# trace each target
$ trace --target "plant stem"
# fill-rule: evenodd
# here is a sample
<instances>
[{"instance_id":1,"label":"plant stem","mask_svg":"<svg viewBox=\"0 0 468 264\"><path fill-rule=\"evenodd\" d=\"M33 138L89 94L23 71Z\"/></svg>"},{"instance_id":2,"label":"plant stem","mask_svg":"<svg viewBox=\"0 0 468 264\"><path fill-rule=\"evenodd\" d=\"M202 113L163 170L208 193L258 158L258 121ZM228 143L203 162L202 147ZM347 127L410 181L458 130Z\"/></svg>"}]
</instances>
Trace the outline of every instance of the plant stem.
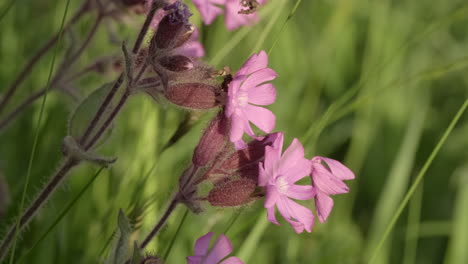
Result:
<instances>
[{"instance_id":1,"label":"plant stem","mask_svg":"<svg viewBox=\"0 0 468 264\"><path fill-rule=\"evenodd\" d=\"M96 126L103 114L105 110L108 106L114 97L117 91L123 82L125 74L121 73L115 82L113 86L105 98L102 104L96 113L89 125L85 131L84 135L79 139L79 144L83 146L90 135L92 131ZM136 41L133 47L132 52L133 54L137 54L142 44L144 37L145 37L151 23L156 12L160 7L158 1L153 1L151 8L140 31Z\"/></svg>"},{"instance_id":2,"label":"plant stem","mask_svg":"<svg viewBox=\"0 0 468 264\"><path fill-rule=\"evenodd\" d=\"M12 97L17 90L19 86L28 76L32 71L32 70L39 60L52 48L59 38L60 32L58 32L43 46L39 50L29 61L10 86L6 91L3 97L0 101L0 115ZM86 0L82 5L77 11L68 23L64 26L64 31L66 31L82 17L89 9L89 0Z\"/></svg>"},{"instance_id":3,"label":"plant stem","mask_svg":"<svg viewBox=\"0 0 468 264\"><path fill-rule=\"evenodd\" d=\"M22 231L32 218L37 212L45 203L49 198L57 189L60 184L66 177L66 176L70 170L79 163L77 160L72 159L68 159L61 167L57 172L42 190L39 195L35 198L33 202L28 208L22 215L17 225L13 225L8 231L5 237L0 245L0 263L6 255L14 240L15 233Z\"/></svg>"},{"instance_id":4,"label":"plant stem","mask_svg":"<svg viewBox=\"0 0 468 264\"><path fill-rule=\"evenodd\" d=\"M78 59L81 55L86 49L89 45L91 41L96 34L98 28L102 21L103 17L99 16L87 36L85 40L77 51L68 59L66 61L55 75L50 84L50 89L53 89L62 79L67 72ZM0 123L0 131L7 127L13 120L31 104L40 98L46 93L47 87L34 93L22 102L3 119Z\"/></svg>"},{"instance_id":5,"label":"plant stem","mask_svg":"<svg viewBox=\"0 0 468 264\"><path fill-rule=\"evenodd\" d=\"M106 120L99 130L91 140L84 148L85 150L89 150L98 140L104 133L108 128L117 115L123 107L125 103L129 97L130 94L128 89L127 89L122 96L120 100L117 105Z\"/></svg>"},{"instance_id":6,"label":"plant stem","mask_svg":"<svg viewBox=\"0 0 468 264\"><path fill-rule=\"evenodd\" d=\"M2 242L0 244L0 262L3 260L12 244L16 239L16 234L20 233L38 211L56 190L66 177L70 170L80 162L76 159L68 158L58 171L49 182L44 189L42 189L39 195L22 215L15 225L10 228ZM126 91L120 101L118 105L111 114L99 131L94 137L89 146L93 145L105 131L121 109L128 96L128 91ZM158 7L155 3L153 3L152 10L148 15L133 50L135 54L140 48L142 40L148 29L151 21ZM101 106L95 117L96 121L92 120L96 123L102 115L104 110L110 102L123 81L123 75L122 73L114 85L114 87L115 91L109 93L106 99ZM174 207L170 211L174 210L178 200L173 200L170 207ZM90 127L94 128L95 124L92 127L90 123ZM171 214L169 212L166 218Z\"/></svg>"},{"instance_id":7,"label":"plant stem","mask_svg":"<svg viewBox=\"0 0 468 264\"><path fill-rule=\"evenodd\" d=\"M179 202L177 194L171 201L168 207L161 218L156 225L152 230L146 237L140 246L141 249L144 249L154 237L157 234L167 221L169 217L177 206Z\"/></svg>"}]
</instances>

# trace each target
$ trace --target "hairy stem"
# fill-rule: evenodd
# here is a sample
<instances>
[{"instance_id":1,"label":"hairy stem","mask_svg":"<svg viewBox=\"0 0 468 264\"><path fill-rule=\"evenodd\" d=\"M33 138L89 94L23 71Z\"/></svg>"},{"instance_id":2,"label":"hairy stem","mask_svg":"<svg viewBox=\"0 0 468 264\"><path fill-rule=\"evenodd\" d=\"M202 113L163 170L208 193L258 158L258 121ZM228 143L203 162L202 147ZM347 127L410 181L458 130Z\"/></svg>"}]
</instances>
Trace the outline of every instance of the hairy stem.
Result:
<instances>
[{"instance_id":1,"label":"hairy stem","mask_svg":"<svg viewBox=\"0 0 468 264\"><path fill-rule=\"evenodd\" d=\"M79 163L77 160L71 159L67 159L66 161L60 168L52 178L46 185L32 203L21 216L18 226L14 224L8 231L0 245L0 262L7 256L8 251L12 244L16 232L20 233L38 211L45 203L49 198L57 189L57 188L63 181L70 170Z\"/></svg>"},{"instance_id":2,"label":"hairy stem","mask_svg":"<svg viewBox=\"0 0 468 264\"><path fill-rule=\"evenodd\" d=\"M98 123L104 112L114 97L117 91L123 82L125 74L121 73L115 82L113 86L105 98L102 104L96 113L89 125L85 131L84 135L80 138L79 143L81 146L85 145L86 141ZM138 53L143 41L144 37L145 37L151 23L156 12L160 8L159 1L153 1L151 8L140 31L136 41L133 47L132 51L133 55Z\"/></svg>"},{"instance_id":3,"label":"hairy stem","mask_svg":"<svg viewBox=\"0 0 468 264\"><path fill-rule=\"evenodd\" d=\"M68 158L49 182L41 191L39 195L28 208L25 212L20 215L20 218L17 224L10 228L2 242L0 244L0 262L3 260L12 244L15 239L15 234L20 233L31 220L38 211L56 190L66 177L70 170L80 162L76 159ZM102 135L121 109L128 97L128 91L126 91L117 106L113 111L104 124L88 145L91 147ZM110 92L101 106L92 122L94 121L94 125L90 125L89 127L94 128L97 122L112 99L123 81L123 75L122 73L114 85L112 90L116 90ZM138 52L144 36L148 30L151 21L158 7L155 3L153 3L152 10L148 15L133 49L134 54ZM177 201L171 206L175 207L171 211L175 208Z\"/></svg>"},{"instance_id":4,"label":"hairy stem","mask_svg":"<svg viewBox=\"0 0 468 264\"><path fill-rule=\"evenodd\" d=\"M164 225L179 203L178 196L177 194L171 201L168 207L161 218L156 225L152 230L146 237L140 246L141 249L145 248L154 237L160 230Z\"/></svg>"},{"instance_id":5,"label":"hairy stem","mask_svg":"<svg viewBox=\"0 0 468 264\"><path fill-rule=\"evenodd\" d=\"M19 86L28 76L32 71L34 67L40 60L54 45L58 41L60 33L56 33L49 41L42 46L39 50L29 61L10 86L6 91L3 97L0 101L0 114L1 114L12 97L17 90ZM89 9L90 0L86 0L73 16L69 22L64 26L64 31L66 31L82 17Z\"/></svg>"}]
</instances>

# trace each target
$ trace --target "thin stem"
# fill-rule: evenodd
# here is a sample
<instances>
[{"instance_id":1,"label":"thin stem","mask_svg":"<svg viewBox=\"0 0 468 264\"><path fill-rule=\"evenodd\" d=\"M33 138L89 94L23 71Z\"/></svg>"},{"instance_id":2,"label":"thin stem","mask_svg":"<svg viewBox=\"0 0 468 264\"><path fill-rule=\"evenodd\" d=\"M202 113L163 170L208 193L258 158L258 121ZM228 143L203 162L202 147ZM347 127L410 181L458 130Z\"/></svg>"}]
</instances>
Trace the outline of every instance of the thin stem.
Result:
<instances>
[{"instance_id":1,"label":"thin stem","mask_svg":"<svg viewBox=\"0 0 468 264\"><path fill-rule=\"evenodd\" d=\"M74 166L79 162L73 159L68 159L51 179L29 207L24 213L19 220L17 225L12 226L7 233L4 239L0 245L0 262L5 257L15 238L15 234L20 232L29 222L32 218L37 212L57 189L60 184L65 178L67 174Z\"/></svg>"},{"instance_id":2,"label":"thin stem","mask_svg":"<svg viewBox=\"0 0 468 264\"><path fill-rule=\"evenodd\" d=\"M125 74L121 73L115 82L113 86L104 100L103 103L98 110L89 125L85 131L84 135L79 140L80 145L85 145L86 141L98 123L104 112L114 97L117 91L123 82ZM151 8L142 27L132 50L133 54L137 54L142 44L144 37L145 37L151 23L156 12L159 8L159 1L153 1Z\"/></svg>"},{"instance_id":3,"label":"thin stem","mask_svg":"<svg viewBox=\"0 0 468 264\"><path fill-rule=\"evenodd\" d=\"M144 249L154 237L157 234L167 221L169 217L177 206L179 202L177 194L171 201L168 207L161 218L156 225L144 240L140 246L141 249Z\"/></svg>"},{"instance_id":4,"label":"thin stem","mask_svg":"<svg viewBox=\"0 0 468 264\"><path fill-rule=\"evenodd\" d=\"M94 175L85 185L81 190L75 197L64 209L50 226L43 234L27 251L18 261L20 263L23 259L24 258L42 242L60 222L76 203L83 195L99 176L104 168L105 167L101 167Z\"/></svg>"},{"instance_id":5,"label":"thin stem","mask_svg":"<svg viewBox=\"0 0 468 264\"><path fill-rule=\"evenodd\" d=\"M85 150L89 150L99 139L104 133L110 125L122 108L129 97L130 93L129 93L128 89L127 89L122 96L116 107L114 109L110 115L105 121L104 123L99 130L87 145L86 144Z\"/></svg>"},{"instance_id":6,"label":"thin stem","mask_svg":"<svg viewBox=\"0 0 468 264\"><path fill-rule=\"evenodd\" d=\"M32 71L34 67L39 61L54 45L58 40L61 33L62 32L58 32L45 44L39 50L29 61L13 82L11 86L7 89L4 96L0 101L0 114L1 114L12 97L17 90L19 86L28 76ZM87 0L77 11L69 22L64 26L63 31L66 31L82 17L89 9L89 0Z\"/></svg>"},{"instance_id":7,"label":"thin stem","mask_svg":"<svg viewBox=\"0 0 468 264\"><path fill-rule=\"evenodd\" d=\"M93 38L96 34L98 28L102 21L102 17L99 16L87 36L85 40L80 47L63 65L55 75L50 84L50 89L54 89L55 86L61 81L63 77L66 73L78 59L88 46ZM46 87L34 93L22 102L3 119L0 123L0 131L7 127L14 119L30 105L40 98L46 93L47 87Z\"/></svg>"}]
</instances>

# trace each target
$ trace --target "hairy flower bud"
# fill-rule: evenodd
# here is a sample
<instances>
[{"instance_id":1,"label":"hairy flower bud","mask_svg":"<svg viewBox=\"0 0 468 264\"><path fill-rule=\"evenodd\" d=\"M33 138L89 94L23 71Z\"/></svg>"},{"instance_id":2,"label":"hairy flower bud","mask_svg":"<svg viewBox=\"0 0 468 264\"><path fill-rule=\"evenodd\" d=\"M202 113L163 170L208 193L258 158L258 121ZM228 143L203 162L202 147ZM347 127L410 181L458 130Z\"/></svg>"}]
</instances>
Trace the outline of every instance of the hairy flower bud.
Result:
<instances>
[{"instance_id":1,"label":"hairy flower bud","mask_svg":"<svg viewBox=\"0 0 468 264\"><path fill-rule=\"evenodd\" d=\"M164 8L165 10L170 12L165 16L164 16L160 22L156 33L151 44L160 49L173 48L179 47L186 42L194 31L194 27L188 23L188 19L192 14L188 10L186 5L177 1L177 2Z\"/></svg>"},{"instance_id":2,"label":"hairy flower bud","mask_svg":"<svg viewBox=\"0 0 468 264\"><path fill-rule=\"evenodd\" d=\"M216 87L207 84L201 83L179 83L181 84L169 85L165 95L168 100L173 103L180 106L193 109L208 109L216 107L220 104L217 99L218 93Z\"/></svg>"},{"instance_id":3,"label":"hairy flower bud","mask_svg":"<svg viewBox=\"0 0 468 264\"><path fill-rule=\"evenodd\" d=\"M180 72L188 70L193 68L194 66L190 58L187 57L182 55L176 55L174 56L166 56L160 59L159 61L160 65L167 69L167 70L175 72Z\"/></svg>"},{"instance_id":4,"label":"hairy flower bud","mask_svg":"<svg viewBox=\"0 0 468 264\"><path fill-rule=\"evenodd\" d=\"M237 180L229 181L221 184L217 185L212 189L208 195L208 200L211 205L216 206L228 207L231 206L238 206L246 204L252 201L253 199L252 195L256 188L256 182L252 180L248 179L241 179Z\"/></svg>"},{"instance_id":5,"label":"hairy flower bud","mask_svg":"<svg viewBox=\"0 0 468 264\"><path fill-rule=\"evenodd\" d=\"M195 149L194 154L192 160L193 164L199 167L205 166L210 162L214 160L223 147L226 141L227 137L227 121L225 115L222 110L212 121L208 127L205 131L200 141Z\"/></svg>"}]
</instances>

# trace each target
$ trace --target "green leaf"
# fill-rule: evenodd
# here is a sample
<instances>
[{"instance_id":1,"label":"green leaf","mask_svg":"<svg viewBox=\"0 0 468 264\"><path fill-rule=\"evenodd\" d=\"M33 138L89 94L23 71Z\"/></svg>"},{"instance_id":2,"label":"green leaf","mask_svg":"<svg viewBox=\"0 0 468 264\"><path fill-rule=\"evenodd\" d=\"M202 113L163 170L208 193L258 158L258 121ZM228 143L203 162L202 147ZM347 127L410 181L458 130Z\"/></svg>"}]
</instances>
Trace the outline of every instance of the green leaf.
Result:
<instances>
[{"instance_id":1,"label":"green leaf","mask_svg":"<svg viewBox=\"0 0 468 264\"><path fill-rule=\"evenodd\" d=\"M113 84L112 83L108 83L101 86L101 87L94 91L80 103L69 119L68 134L74 138L75 138L78 142L85 132L89 125L92 120L105 99L107 95L112 88ZM104 134L99 141L97 145L101 145L111 135L112 127L109 128ZM105 110L103 116L107 116L111 112L113 107L110 103ZM95 127L101 127L101 126L106 118L101 118Z\"/></svg>"}]
</instances>

